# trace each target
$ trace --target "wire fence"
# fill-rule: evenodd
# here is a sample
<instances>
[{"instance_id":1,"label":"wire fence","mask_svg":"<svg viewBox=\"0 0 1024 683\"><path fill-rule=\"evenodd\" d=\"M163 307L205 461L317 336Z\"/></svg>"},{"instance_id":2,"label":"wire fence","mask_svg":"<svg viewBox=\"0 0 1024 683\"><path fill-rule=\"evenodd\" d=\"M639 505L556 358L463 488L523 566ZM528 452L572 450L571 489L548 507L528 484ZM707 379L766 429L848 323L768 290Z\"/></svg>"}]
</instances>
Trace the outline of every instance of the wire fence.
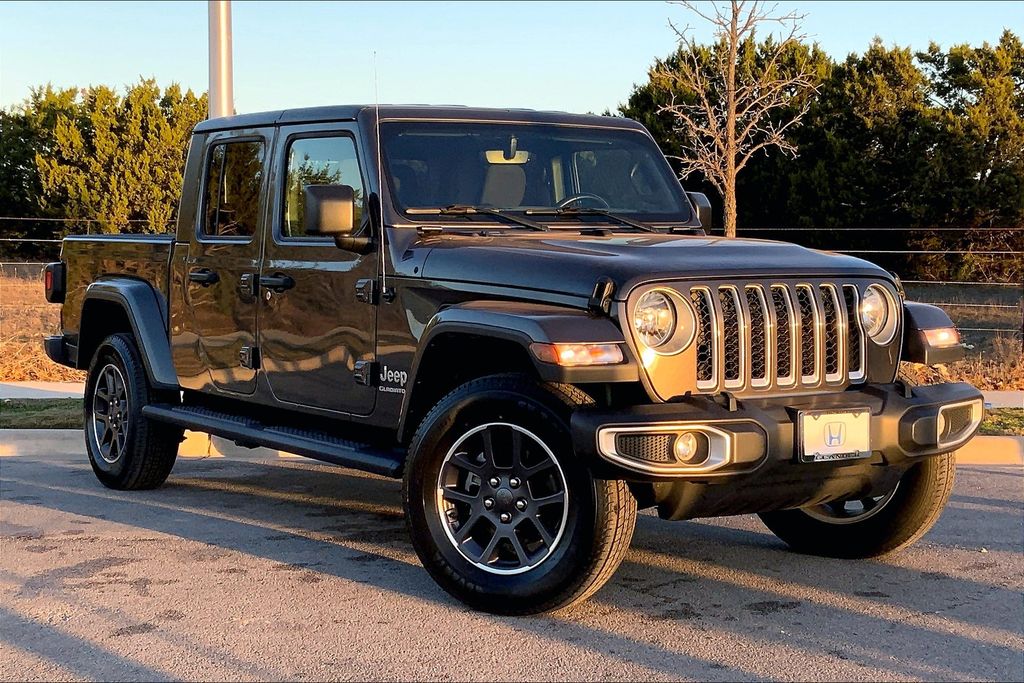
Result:
<instances>
[{"instance_id":1,"label":"wire fence","mask_svg":"<svg viewBox=\"0 0 1024 683\"><path fill-rule=\"evenodd\" d=\"M903 280L909 299L944 307L960 329L967 343L983 353L995 343L1018 342L1024 353L1024 283L1017 281L951 280L938 278ZM55 310L42 298L42 272L46 262L59 258L61 238L44 238L0 237L0 244L29 244L36 259L0 261L0 335L4 334L3 325L14 310ZM863 257L890 265L895 257L905 264L915 258L963 256L993 258L1015 267L1005 270L1018 272L1024 250L1016 249L975 250L971 249L836 249L832 251ZM914 229L894 228L854 228L847 230L819 230L811 228L761 228L741 232L741 236L761 235L801 243L804 235L813 236L819 242L831 233L965 232L955 228ZM73 234L92 234L100 221L92 219L25 219L0 217L0 228L32 221L74 227ZM1024 228L996 228L991 230L1024 236ZM67 230L54 231L67 234Z\"/></svg>"}]
</instances>

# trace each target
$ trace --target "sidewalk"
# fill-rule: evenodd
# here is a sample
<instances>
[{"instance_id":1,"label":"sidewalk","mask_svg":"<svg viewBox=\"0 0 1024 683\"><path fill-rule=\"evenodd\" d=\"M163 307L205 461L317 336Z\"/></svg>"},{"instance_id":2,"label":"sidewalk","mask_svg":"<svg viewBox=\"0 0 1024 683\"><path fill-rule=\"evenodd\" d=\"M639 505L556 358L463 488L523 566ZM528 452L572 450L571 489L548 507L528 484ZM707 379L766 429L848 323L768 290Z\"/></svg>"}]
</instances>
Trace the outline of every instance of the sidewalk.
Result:
<instances>
[{"instance_id":1,"label":"sidewalk","mask_svg":"<svg viewBox=\"0 0 1024 683\"><path fill-rule=\"evenodd\" d=\"M34 381L32 382L0 382L0 399L45 399L82 398L84 393L84 384L76 382L52 382Z\"/></svg>"},{"instance_id":2,"label":"sidewalk","mask_svg":"<svg viewBox=\"0 0 1024 683\"><path fill-rule=\"evenodd\" d=\"M57 382L0 382L0 399L38 399L61 398L82 398L84 391L84 385L80 383L69 382L65 383ZM1024 408L1024 391L985 391L984 395L987 406L994 408Z\"/></svg>"},{"instance_id":3,"label":"sidewalk","mask_svg":"<svg viewBox=\"0 0 1024 683\"><path fill-rule=\"evenodd\" d=\"M986 404L993 408L1024 408L1024 391L985 391L984 394Z\"/></svg>"}]
</instances>

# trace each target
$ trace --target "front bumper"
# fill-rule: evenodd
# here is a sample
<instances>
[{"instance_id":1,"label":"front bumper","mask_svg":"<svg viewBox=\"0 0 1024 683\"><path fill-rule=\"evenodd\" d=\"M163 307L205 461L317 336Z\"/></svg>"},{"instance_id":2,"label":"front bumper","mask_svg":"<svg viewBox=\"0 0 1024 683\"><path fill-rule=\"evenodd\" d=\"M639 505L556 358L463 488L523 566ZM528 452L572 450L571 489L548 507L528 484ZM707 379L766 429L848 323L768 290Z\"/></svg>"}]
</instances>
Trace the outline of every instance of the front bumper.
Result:
<instances>
[{"instance_id":1,"label":"front bumper","mask_svg":"<svg viewBox=\"0 0 1024 683\"><path fill-rule=\"evenodd\" d=\"M735 400L727 397L690 396L672 403L636 406L623 409L579 408L571 420L575 450L591 463L596 476L654 485L635 487L635 491L653 491L654 501L660 504L669 496L673 509L661 514L673 518L766 511L840 499L893 485L898 476L920 458L949 452L966 443L977 432L983 413L983 396L978 390L964 382L915 387L898 384L868 384L842 392L809 396ZM800 411L849 409L866 407L870 414L870 456L855 459L805 463L801 457L797 422ZM706 459L689 465L673 459L669 443L683 431L694 431L706 437Z\"/></svg>"}]
</instances>

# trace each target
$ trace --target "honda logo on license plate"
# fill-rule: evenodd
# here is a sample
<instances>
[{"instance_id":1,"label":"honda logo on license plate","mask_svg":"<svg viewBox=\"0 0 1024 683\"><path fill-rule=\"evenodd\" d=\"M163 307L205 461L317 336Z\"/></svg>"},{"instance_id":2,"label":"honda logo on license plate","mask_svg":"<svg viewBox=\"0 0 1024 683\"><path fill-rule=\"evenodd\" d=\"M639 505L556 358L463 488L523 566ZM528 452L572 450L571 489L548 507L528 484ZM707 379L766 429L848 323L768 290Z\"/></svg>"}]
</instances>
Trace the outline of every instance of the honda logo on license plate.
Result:
<instances>
[{"instance_id":1,"label":"honda logo on license plate","mask_svg":"<svg viewBox=\"0 0 1024 683\"><path fill-rule=\"evenodd\" d=\"M870 456L870 411L865 407L840 410L816 411L803 411L798 414L798 458L804 462L819 462L862 458Z\"/></svg>"},{"instance_id":2,"label":"honda logo on license plate","mask_svg":"<svg viewBox=\"0 0 1024 683\"><path fill-rule=\"evenodd\" d=\"M826 445L830 447L838 447L843 445L845 441L845 425L841 422L831 422L826 425Z\"/></svg>"}]
</instances>

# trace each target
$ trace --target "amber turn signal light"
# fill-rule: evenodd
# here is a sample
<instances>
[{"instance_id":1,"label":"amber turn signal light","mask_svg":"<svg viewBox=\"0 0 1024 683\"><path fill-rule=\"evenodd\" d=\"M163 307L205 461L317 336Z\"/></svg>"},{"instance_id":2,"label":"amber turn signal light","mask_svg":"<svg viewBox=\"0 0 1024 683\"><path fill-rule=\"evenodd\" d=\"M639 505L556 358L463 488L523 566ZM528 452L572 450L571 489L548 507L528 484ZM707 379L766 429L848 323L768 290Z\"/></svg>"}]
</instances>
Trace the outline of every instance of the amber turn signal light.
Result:
<instances>
[{"instance_id":1,"label":"amber turn signal light","mask_svg":"<svg viewBox=\"0 0 1024 683\"><path fill-rule=\"evenodd\" d=\"M923 330L927 343L934 348L946 348L956 346L961 342L958 330L954 327L939 328Z\"/></svg>"},{"instance_id":2,"label":"amber turn signal light","mask_svg":"<svg viewBox=\"0 0 1024 683\"><path fill-rule=\"evenodd\" d=\"M618 344L610 343L589 344L543 343L533 343L530 348L536 357L544 362L565 366L584 366L617 364L623 362L624 358L621 348Z\"/></svg>"}]
</instances>

